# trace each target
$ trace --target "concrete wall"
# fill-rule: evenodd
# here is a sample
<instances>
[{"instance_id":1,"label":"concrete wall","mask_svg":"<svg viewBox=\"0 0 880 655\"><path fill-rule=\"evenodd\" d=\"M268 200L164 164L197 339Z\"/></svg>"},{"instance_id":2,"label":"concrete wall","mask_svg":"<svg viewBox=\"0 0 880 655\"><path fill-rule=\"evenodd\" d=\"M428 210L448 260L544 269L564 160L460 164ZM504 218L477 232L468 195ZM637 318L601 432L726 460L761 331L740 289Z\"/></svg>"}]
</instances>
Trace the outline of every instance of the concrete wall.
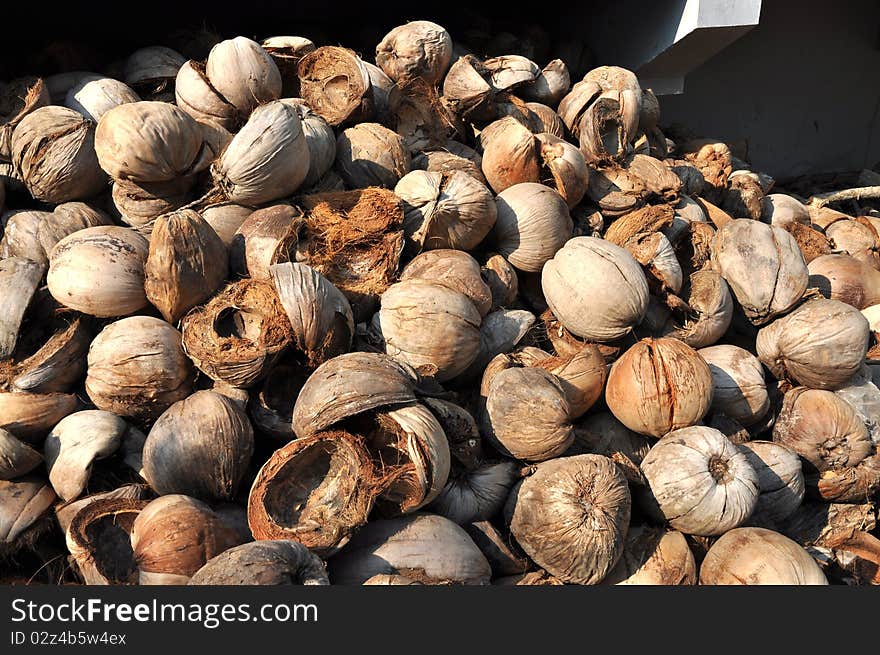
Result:
<instances>
[{"instance_id":1,"label":"concrete wall","mask_svg":"<svg viewBox=\"0 0 880 655\"><path fill-rule=\"evenodd\" d=\"M662 124L679 123L699 134L732 141L748 140L750 159L756 168L780 178L812 173L869 168L880 162L880 3L876 0L848 0L842 3L819 0L764 0L760 24L685 77L684 94L661 97Z\"/></svg>"}]
</instances>

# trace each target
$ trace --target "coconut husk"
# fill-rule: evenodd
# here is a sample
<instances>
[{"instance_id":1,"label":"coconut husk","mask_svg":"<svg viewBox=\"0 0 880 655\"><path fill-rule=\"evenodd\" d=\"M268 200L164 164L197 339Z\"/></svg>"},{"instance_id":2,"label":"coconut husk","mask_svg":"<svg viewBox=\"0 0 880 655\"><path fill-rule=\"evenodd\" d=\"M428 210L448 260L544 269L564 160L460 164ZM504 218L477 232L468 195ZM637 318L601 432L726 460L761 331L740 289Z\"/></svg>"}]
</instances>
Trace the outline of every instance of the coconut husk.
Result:
<instances>
[{"instance_id":1,"label":"coconut husk","mask_svg":"<svg viewBox=\"0 0 880 655\"><path fill-rule=\"evenodd\" d=\"M212 379L224 381L234 386L248 388L268 373L283 350L291 344L291 326L271 282L245 279L228 285L205 305L190 312L182 321L183 349L198 368Z\"/></svg>"},{"instance_id":2,"label":"coconut husk","mask_svg":"<svg viewBox=\"0 0 880 655\"><path fill-rule=\"evenodd\" d=\"M115 180L112 186L112 196L113 204L120 213L122 222L137 229L147 237L151 232L154 221L159 216L176 210L186 205L194 199L193 193L196 183L196 176L179 176L168 182L148 183L137 183L130 180Z\"/></svg>"},{"instance_id":3,"label":"coconut husk","mask_svg":"<svg viewBox=\"0 0 880 655\"><path fill-rule=\"evenodd\" d=\"M133 524L140 511L148 504L146 500L127 498L105 498L88 503L75 515L66 531L66 542L84 583L90 585L127 585L137 584L138 574L130 539Z\"/></svg>"},{"instance_id":4,"label":"coconut husk","mask_svg":"<svg viewBox=\"0 0 880 655\"><path fill-rule=\"evenodd\" d=\"M463 140L465 136L465 126L455 115L447 105L445 99L439 96L435 88L421 79L415 79L393 87L388 99L390 119L388 125L403 138L404 145L414 155L423 151L441 147L451 139Z\"/></svg>"},{"instance_id":5,"label":"coconut husk","mask_svg":"<svg viewBox=\"0 0 880 655\"><path fill-rule=\"evenodd\" d=\"M0 258L21 258L35 262L44 267L48 264L48 257L39 239L39 228L43 221L51 217L52 213L36 210L18 210L5 213L1 217L4 229L0 246Z\"/></svg>"},{"instance_id":6,"label":"coconut husk","mask_svg":"<svg viewBox=\"0 0 880 655\"><path fill-rule=\"evenodd\" d=\"M378 480L369 454L360 438L344 431L317 432L314 436L293 441L275 452L258 473L248 498L248 523L256 539L290 539L300 543L322 556L330 555L344 545L358 528L365 524L382 481Z\"/></svg>"},{"instance_id":7,"label":"coconut husk","mask_svg":"<svg viewBox=\"0 0 880 655\"><path fill-rule=\"evenodd\" d=\"M325 46L316 49L301 59L297 67L302 97L310 107L332 126L338 126L361 122L371 118L375 110L369 73L356 53L348 49L331 46Z\"/></svg>"},{"instance_id":8,"label":"coconut husk","mask_svg":"<svg viewBox=\"0 0 880 655\"><path fill-rule=\"evenodd\" d=\"M723 194L721 208L735 218L748 218L760 221L763 213L763 205L764 193L759 182L748 175L735 175L730 178L729 186Z\"/></svg>"},{"instance_id":9,"label":"coconut husk","mask_svg":"<svg viewBox=\"0 0 880 655\"><path fill-rule=\"evenodd\" d=\"M6 554L10 548L14 549L16 545L29 529L35 526L52 505L56 498L54 491L43 479L35 476L26 476L13 481L0 481L0 557Z\"/></svg>"},{"instance_id":10,"label":"coconut husk","mask_svg":"<svg viewBox=\"0 0 880 655\"><path fill-rule=\"evenodd\" d=\"M229 247L232 272L255 279L269 279L271 265L292 261L294 257L303 221L301 211L296 207L286 204L279 204L254 211L242 224L237 231Z\"/></svg>"},{"instance_id":11,"label":"coconut husk","mask_svg":"<svg viewBox=\"0 0 880 655\"><path fill-rule=\"evenodd\" d=\"M40 453L23 442L4 429L0 429L0 480L11 480L22 476L32 471L43 463L43 458Z\"/></svg>"},{"instance_id":12,"label":"coconut husk","mask_svg":"<svg viewBox=\"0 0 880 655\"><path fill-rule=\"evenodd\" d=\"M493 101L495 94L495 90L489 81L490 73L479 59L472 55L465 55L456 60L450 68L443 82L443 96L448 102L452 110L464 120L472 114L485 113L492 110Z\"/></svg>"},{"instance_id":13,"label":"coconut husk","mask_svg":"<svg viewBox=\"0 0 880 655\"><path fill-rule=\"evenodd\" d=\"M346 296L351 304L356 324L371 317L379 296L396 280L404 243L402 202L392 192L374 187L355 191L318 193L303 197L300 202L306 212L305 219L307 235L301 251L307 263L327 278Z\"/></svg>"},{"instance_id":14,"label":"coconut husk","mask_svg":"<svg viewBox=\"0 0 880 655\"><path fill-rule=\"evenodd\" d=\"M732 159L733 155L726 144L710 139L700 139L686 142L681 148L684 159L698 168L703 176L706 186L702 194L713 204L722 204L729 177L733 171Z\"/></svg>"},{"instance_id":15,"label":"coconut husk","mask_svg":"<svg viewBox=\"0 0 880 655\"><path fill-rule=\"evenodd\" d=\"M297 67L300 60L308 54L316 49L315 44L307 38L295 36L278 36L262 40L261 47L268 52L275 62L281 75L282 83L282 98L294 98L299 97L300 93L299 79L297 75Z\"/></svg>"},{"instance_id":16,"label":"coconut husk","mask_svg":"<svg viewBox=\"0 0 880 655\"><path fill-rule=\"evenodd\" d=\"M0 260L0 304L4 309L0 321L0 361L5 360L13 355L19 338L25 313L32 300L43 277L44 267L36 262L16 257Z\"/></svg>"},{"instance_id":17,"label":"coconut husk","mask_svg":"<svg viewBox=\"0 0 880 655\"><path fill-rule=\"evenodd\" d=\"M81 202L70 202L58 205L50 216L41 221L38 227L38 238L47 256L55 245L65 237L77 231L91 227L106 226L114 224L105 212Z\"/></svg>"},{"instance_id":18,"label":"coconut husk","mask_svg":"<svg viewBox=\"0 0 880 655\"><path fill-rule=\"evenodd\" d=\"M782 227L794 237L802 253L807 264L821 256L831 254L833 251L832 242L821 232L811 226L796 222L789 222Z\"/></svg>"},{"instance_id":19,"label":"coconut husk","mask_svg":"<svg viewBox=\"0 0 880 655\"><path fill-rule=\"evenodd\" d=\"M157 218L151 238L149 252L145 266L145 294L152 304L157 307L168 322L174 324L192 308L210 298L227 277L227 254L225 246L214 230L194 210L182 210Z\"/></svg>"},{"instance_id":20,"label":"coconut husk","mask_svg":"<svg viewBox=\"0 0 880 655\"><path fill-rule=\"evenodd\" d=\"M513 542L513 540L504 537L496 527L488 521L480 521L463 526L469 535L487 559L492 569L493 577L513 576L526 573L531 566L531 562Z\"/></svg>"},{"instance_id":21,"label":"coconut husk","mask_svg":"<svg viewBox=\"0 0 880 655\"><path fill-rule=\"evenodd\" d=\"M283 361L273 368L251 395L248 406L249 416L257 429L282 442L286 443L296 438L292 425L292 420L295 402L311 371L300 365Z\"/></svg>"},{"instance_id":22,"label":"coconut husk","mask_svg":"<svg viewBox=\"0 0 880 655\"><path fill-rule=\"evenodd\" d=\"M656 232L663 228L671 225L674 217L674 212L669 205L651 205L633 211L614 221L608 228L604 236L606 240L622 247L631 239L640 234Z\"/></svg>"},{"instance_id":23,"label":"coconut husk","mask_svg":"<svg viewBox=\"0 0 880 655\"><path fill-rule=\"evenodd\" d=\"M55 516L62 531L66 532L74 517L89 504L102 499L121 499L143 501L151 499L154 495L148 485L135 483L122 485L113 490L85 496L70 502L57 504L54 508Z\"/></svg>"},{"instance_id":24,"label":"coconut husk","mask_svg":"<svg viewBox=\"0 0 880 655\"><path fill-rule=\"evenodd\" d=\"M17 125L30 113L41 107L49 105L51 102L48 88L40 77L25 77L12 80L8 84L4 84L0 93L0 161L11 162L12 154L11 140L13 132Z\"/></svg>"},{"instance_id":25,"label":"coconut husk","mask_svg":"<svg viewBox=\"0 0 880 655\"><path fill-rule=\"evenodd\" d=\"M0 427L30 444L39 444L48 433L61 419L77 410L81 403L75 394L53 393L0 392Z\"/></svg>"},{"instance_id":26,"label":"coconut husk","mask_svg":"<svg viewBox=\"0 0 880 655\"><path fill-rule=\"evenodd\" d=\"M464 172L484 184L488 184L482 172L482 158L480 154L471 148L457 141L450 140L437 149L424 151L413 155L412 170L425 170L431 172L438 172L442 174L450 174L456 171Z\"/></svg>"},{"instance_id":27,"label":"coconut husk","mask_svg":"<svg viewBox=\"0 0 880 655\"><path fill-rule=\"evenodd\" d=\"M213 558L193 575L188 585L329 585L324 563L314 554L301 544L288 540L261 540L243 544L230 549Z\"/></svg>"}]
</instances>

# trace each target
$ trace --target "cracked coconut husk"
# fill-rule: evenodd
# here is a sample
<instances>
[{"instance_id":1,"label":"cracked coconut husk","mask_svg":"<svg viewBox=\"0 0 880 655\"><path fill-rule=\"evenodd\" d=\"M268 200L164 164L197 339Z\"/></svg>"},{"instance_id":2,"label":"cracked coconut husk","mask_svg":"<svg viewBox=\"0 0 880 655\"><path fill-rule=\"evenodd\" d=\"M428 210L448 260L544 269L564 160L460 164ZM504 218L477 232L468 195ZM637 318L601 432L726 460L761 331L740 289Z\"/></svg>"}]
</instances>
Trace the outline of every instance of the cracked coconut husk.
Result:
<instances>
[{"instance_id":1,"label":"cracked coconut husk","mask_svg":"<svg viewBox=\"0 0 880 655\"><path fill-rule=\"evenodd\" d=\"M306 262L332 282L350 300L356 324L371 317L379 297L396 279L404 243L402 202L390 191L372 187L354 191L329 192L310 195L302 197L307 233L300 248Z\"/></svg>"},{"instance_id":2,"label":"cracked coconut husk","mask_svg":"<svg viewBox=\"0 0 880 655\"><path fill-rule=\"evenodd\" d=\"M446 100L440 96L435 88L421 79L416 79L393 86L389 96L390 127L403 138L404 145L414 156L422 151L443 147L449 139L463 140L466 138L466 127L451 110Z\"/></svg>"},{"instance_id":3,"label":"cracked coconut husk","mask_svg":"<svg viewBox=\"0 0 880 655\"><path fill-rule=\"evenodd\" d=\"M130 536L135 519L149 501L130 498L103 498L88 504L75 515L66 531L67 545L85 583L90 585L113 584L138 584L138 570L130 540Z\"/></svg>"},{"instance_id":4,"label":"cracked coconut husk","mask_svg":"<svg viewBox=\"0 0 880 655\"><path fill-rule=\"evenodd\" d=\"M655 232L672 224L675 213L670 205L651 205L637 209L622 216L611 223L604 235L604 239L622 247L631 239L641 234Z\"/></svg>"},{"instance_id":5,"label":"cracked coconut husk","mask_svg":"<svg viewBox=\"0 0 880 655\"><path fill-rule=\"evenodd\" d=\"M292 337L290 323L271 282L245 279L230 284L203 306L193 310L182 320L183 348L199 369L214 380L245 388L254 384L267 373L285 348L290 345Z\"/></svg>"},{"instance_id":6,"label":"cracked coconut husk","mask_svg":"<svg viewBox=\"0 0 880 655\"><path fill-rule=\"evenodd\" d=\"M358 528L365 524L379 491L386 482L375 468L361 437L342 430L332 430L292 441L274 453L258 473L251 489L248 501L248 522L256 539L291 539L302 544L323 557L334 553L347 542Z\"/></svg>"}]
</instances>

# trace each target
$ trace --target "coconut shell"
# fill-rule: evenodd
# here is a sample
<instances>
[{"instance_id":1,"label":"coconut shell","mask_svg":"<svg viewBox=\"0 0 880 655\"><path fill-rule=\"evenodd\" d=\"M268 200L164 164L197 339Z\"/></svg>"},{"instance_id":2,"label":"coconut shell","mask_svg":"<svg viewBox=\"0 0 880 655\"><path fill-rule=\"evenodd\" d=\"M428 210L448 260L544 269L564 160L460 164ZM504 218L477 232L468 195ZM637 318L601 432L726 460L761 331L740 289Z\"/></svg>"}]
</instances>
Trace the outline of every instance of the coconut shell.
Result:
<instances>
[{"instance_id":1,"label":"coconut shell","mask_svg":"<svg viewBox=\"0 0 880 655\"><path fill-rule=\"evenodd\" d=\"M252 212L237 230L229 248L231 267L234 272L252 279L267 279L271 277L270 269L272 265L291 261L294 257L302 225L302 212L296 207L286 204L277 204Z\"/></svg>"},{"instance_id":2,"label":"coconut shell","mask_svg":"<svg viewBox=\"0 0 880 655\"><path fill-rule=\"evenodd\" d=\"M514 483L519 479L519 469L516 463L506 460L484 464L470 471L461 471L452 474L442 491L430 506L430 510L463 526L480 521L487 521L497 515L502 508Z\"/></svg>"},{"instance_id":3,"label":"coconut shell","mask_svg":"<svg viewBox=\"0 0 880 655\"><path fill-rule=\"evenodd\" d=\"M29 76L12 80L0 89L0 161L10 161L12 156L11 140L13 132L18 124L30 113L41 107L51 104L49 89L42 78Z\"/></svg>"},{"instance_id":4,"label":"coconut shell","mask_svg":"<svg viewBox=\"0 0 880 655\"><path fill-rule=\"evenodd\" d=\"M17 438L33 445L39 445L52 428L63 418L80 408L80 401L75 394L56 393L0 392L0 428L4 429Z\"/></svg>"},{"instance_id":5,"label":"coconut shell","mask_svg":"<svg viewBox=\"0 0 880 655\"><path fill-rule=\"evenodd\" d=\"M793 237L780 228L772 227L753 220L738 219L728 223L718 230L712 248L712 266L725 278L750 321L756 325L762 325L793 308L803 295L807 287L808 274L803 256Z\"/></svg>"},{"instance_id":6,"label":"coconut shell","mask_svg":"<svg viewBox=\"0 0 880 655\"><path fill-rule=\"evenodd\" d=\"M668 521L671 527L684 533L705 536L719 535L744 523L755 508L759 495L759 482L757 474L744 455L721 432L709 427L697 426L672 431L657 442L642 462L641 467L648 485L642 499L646 508L655 518Z\"/></svg>"},{"instance_id":7,"label":"coconut shell","mask_svg":"<svg viewBox=\"0 0 880 655\"><path fill-rule=\"evenodd\" d=\"M11 140L11 150L12 160L30 194L37 200L55 204L75 200L87 199L100 193L106 185L107 181L96 156L96 136L94 124L75 111L57 106L40 108L28 114L16 127Z\"/></svg>"},{"instance_id":8,"label":"coconut shell","mask_svg":"<svg viewBox=\"0 0 880 655\"><path fill-rule=\"evenodd\" d=\"M459 250L432 250L417 256L405 267L400 276L401 281L420 280L443 286L465 295L470 299L481 315L485 317L491 306L491 290L483 280L479 264L468 254Z\"/></svg>"},{"instance_id":9,"label":"coconut shell","mask_svg":"<svg viewBox=\"0 0 880 655\"><path fill-rule=\"evenodd\" d=\"M278 99L282 90L282 82L279 70L272 58L259 44L245 37L239 36L233 39L222 41L213 47L208 56L205 72L213 88L242 115L246 116L259 105Z\"/></svg>"},{"instance_id":10,"label":"coconut shell","mask_svg":"<svg viewBox=\"0 0 880 655\"><path fill-rule=\"evenodd\" d=\"M202 129L192 117L169 103L144 101L124 104L112 109L102 116L95 133L95 150L102 169L114 179L129 180L138 183L165 182L202 171L210 165L217 153L211 151L205 142Z\"/></svg>"},{"instance_id":11,"label":"coconut shell","mask_svg":"<svg viewBox=\"0 0 880 655\"><path fill-rule=\"evenodd\" d=\"M249 535L243 534L203 502L186 496L173 494L160 497L144 506L131 526L131 546L139 584L146 585L187 584L191 576L212 558L230 548L249 540Z\"/></svg>"},{"instance_id":12,"label":"coconut shell","mask_svg":"<svg viewBox=\"0 0 880 655\"><path fill-rule=\"evenodd\" d=\"M219 236L194 210L181 210L158 218L152 232L147 260L144 267L145 277L144 287L147 298L157 307L168 322L174 324L191 309L211 297L227 276L226 249Z\"/></svg>"},{"instance_id":13,"label":"coconut shell","mask_svg":"<svg viewBox=\"0 0 880 655\"><path fill-rule=\"evenodd\" d=\"M21 210L7 212L1 216L4 229L3 237L0 241L0 258L20 258L27 259L40 264L44 267L48 264L48 257L39 239L39 227L47 218L51 217L51 212Z\"/></svg>"},{"instance_id":14,"label":"coconut shell","mask_svg":"<svg viewBox=\"0 0 880 655\"><path fill-rule=\"evenodd\" d=\"M221 380L237 387L248 388L265 376L292 340L291 326L271 281L245 279L228 285L205 305L195 309L185 316L181 324L184 351L200 370L214 380Z\"/></svg>"},{"instance_id":15,"label":"coconut shell","mask_svg":"<svg viewBox=\"0 0 880 655\"><path fill-rule=\"evenodd\" d=\"M301 186L309 171L309 149L296 108L284 102L273 101L255 108L247 122L234 137L211 168L214 183L224 192L227 200L246 205L258 205L289 196Z\"/></svg>"},{"instance_id":16,"label":"coconut shell","mask_svg":"<svg viewBox=\"0 0 880 655\"><path fill-rule=\"evenodd\" d=\"M213 558L194 574L188 584L196 585L328 585L329 583L323 562L306 548L296 542L284 540L250 542L230 549Z\"/></svg>"},{"instance_id":17,"label":"coconut shell","mask_svg":"<svg viewBox=\"0 0 880 655\"><path fill-rule=\"evenodd\" d=\"M404 202L404 228L410 250L414 252L443 248L470 250L476 247L488 234L495 223L497 212L493 196L485 186L464 172L457 171L447 174L417 170L407 174L396 185L394 191Z\"/></svg>"},{"instance_id":18,"label":"coconut shell","mask_svg":"<svg viewBox=\"0 0 880 655\"><path fill-rule=\"evenodd\" d=\"M793 541L778 533L762 528L738 528L721 537L709 550L700 568L700 585L827 585L828 581L822 571L807 551Z\"/></svg>"},{"instance_id":19,"label":"coconut shell","mask_svg":"<svg viewBox=\"0 0 880 655\"><path fill-rule=\"evenodd\" d=\"M297 398L293 416L293 430L300 439L311 436L349 417L384 406L415 402L415 372L384 354L352 352L338 356L319 366L306 382Z\"/></svg>"},{"instance_id":20,"label":"coconut shell","mask_svg":"<svg viewBox=\"0 0 880 655\"><path fill-rule=\"evenodd\" d=\"M815 287L826 298L840 301L861 309L880 303L880 274L868 264L846 254L826 254L811 261L808 266L810 287Z\"/></svg>"},{"instance_id":21,"label":"coconut shell","mask_svg":"<svg viewBox=\"0 0 880 655\"><path fill-rule=\"evenodd\" d=\"M534 314L525 310L496 310L486 315L480 327L480 340L479 353L470 366L461 376L463 380L475 378L481 375L487 364L498 355L509 352L523 340L536 320Z\"/></svg>"},{"instance_id":22,"label":"coconut shell","mask_svg":"<svg viewBox=\"0 0 880 655\"><path fill-rule=\"evenodd\" d=\"M132 89L122 82L108 77L92 76L87 76L78 81L67 93L64 104L67 107L76 111L92 122L97 123L103 114L118 105L133 102L137 102L141 99Z\"/></svg>"},{"instance_id":23,"label":"coconut shell","mask_svg":"<svg viewBox=\"0 0 880 655\"><path fill-rule=\"evenodd\" d=\"M746 350L732 345L720 345L701 349L697 351L709 366L713 383L712 412L720 412L747 427L759 422L766 414L770 407L763 369L759 360Z\"/></svg>"},{"instance_id":24,"label":"coconut shell","mask_svg":"<svg viewBox=\"0 0 880 655\"><path fill-rule=\"evenodd\" d=\"M156 217L177 210L190 203L194 198L195 176L182 176L167 182L147 183L138 183L126 180L115 180L112 187L112 198L114 206L119 213L122 222L135 228L145 236L150 236Z\"/></svg>"},{"instance_id":25,"label":"coconut shell","mask_svg":"<svg viewBox=\"0 0 880 655\"><path fill-rule=\"evenodd\" d=\"M397 134L377 123L362 123L341 132L336 142L336 170L350 189L362 189L373 186L393 188L397 183L411 169L411 158L402 138Z\"/></svg>"},{"instance_id":26,"label":"coconut shell","mask_svg":"<svg viewBox=\"0 0 880 655\"><path fill-rule=\"evenodd\" d=\"M274 453L257 475L248 498L248 522L256 539L293 539L319 554L330 555L346 543L353 533L365 523L380 488L369 454L359 438L342 431L329 431L292 441Z\"/></svg>"},{"instance_id":27,"label":"coconut shell","mask_svg":"<svg viewBox=\"0 0 880 655\"><path fill-rule=\"evenodd\" d=\"M0 540L0 545L12 544L42 517L46 514L56 498L55 494L47 483L35 476L26 476L13 481L0 481Z\"/></svg>"},{"instance_id":28,"label":"coconut shell","mask_svg":"<svg viewBox=\"0 0 880 655\"><path fill-rule=\"evenodd\" d=\"M83 507L75 514L65 531L67 546L86 585L115 585L138 584L137 567L130 542L132 527L139 513L148 503L144 499L105 497L94 500Z\"/></svg>"},{"instance_id":29,"label":"coconut shell","mask_svg":"<svg viewBox=\"0 0 880 655\"><path fill-rule=\"evenodd\" d=\"M838 301L821 298L808 301L789 314L775 321L758 332L756 346L758 357L770 370L776 378L782 380L789 379L816 389L834 389L845 385L858 371L862 365L869 345L870 327L867 321L856 308Z\"/></svg>"},{"instance_id":30,"label":"coconut shell","mask_svg":"<svg viewBox=\"0 0 880 655\"><path fill-rule=\"evenodd\" d=\"M414 79L419 79L436 86L443 79L452 57L452 40L449 34L443 27L429 21L414 21L394 28L385 36L376 48L376 63L391 79L398 83Z\"/></svg>"},{"instance_id":31,"label":"coconut shell","mask_svg":"<svg viewBox=\"0 0 880 655\"><path fill-rule=\"evenodd\" d=\"M32 471L42 463L43 459L39 452L20 440L4 429L0 429L0 480L11 480L22 476Z\"/></svg>"},{"instance_id":32,"label":"coconut shell","mask_svg":"<svg viewBox=\"0 0 880 655\"><path fill-rule=\"evenodd\" d=\"M37 295L29 311L28 324L32 327L23 333L24 337L19 343L13 356L0 367L0 385L9 385L12 390L36 393L67 392L73 384L80 380L86 369L86 355L94 333L91 323L86 317L72 312L64 312L44 288Z\"/></svg>"},{"instance_id":33,"label":"coconut shell","mask_svg":"<svg viewBox=\"0 0 880 655\"><path fill-rule=\"evenodd\" d=\"M305 356L308 366L316 367L328 360L349 350L355 331L353 318L349 302L341 292L326 278L309 266L297 262L271 265L270 271L278 297L291 323L294 346Z\"/></svg>"},{"instance_id":34,"label":"coconut shell","mask_svg":"<svg viewBox=\"0 0 880 655\"><path fill-rule=\"evenodd\" d=\"M260 45L271 56L279 70L282 81L282 98L297 98L300 92L297 74L297 67L300 60L308 54L316 49L315 44L309 39L297 36L275 36L263 40Z\"/></svg>"},{"instance_id":35,"label":"coconut shell","mask_svg":"<svg viewBox=\"0 0 880 655\"><path fill-rule=\"evenodd\" d=\"M447 519L431 514L418 514L401 518L373 521L360 530L344 549L329 561L331 583L340 585L360 584L377 574L400 574L425 584L441 585L458 584L477 585L488 584L491 574L491 569L485 557L463 529Z\"/></svg>"},{"instance_id":36,"label":"coconut shell","mask_svg":"<svg viewBox=\"0 0 880 655\"><path fill-rule=\"evenodd\" d=\"M122 449L133 453L136 473L140 468L140 453L145 437L139 430L130 426L121 418L111 413L98 410L87 410L72 414L64 418L51 430L44 444L44 453L50 481L58 496L65 502L72 501L81 495L88 485L93 463L110 456ZM132 458L126 458L126 463L130 462Z\"/></svg>"},{"instance_id":37,"label":"coconut shell","mask_svg":"<svg viewBox=\"0 0 880 655\"><path fill-rule=\"evenodd\" d=\"M136 421L153 421L174 403L191 394L193 381L192 365L182 350L180 333L164 321L153 317L137 316L111 323L101 331L92 343L88 357L88 371L85 385L89 397L96 407Z\"/></svg>"},{"instance_id":38,"label":"coconut shell","mask_svg":"<svg viewBox=\"0 0 880 655\"><path fill-rule=\"evenodd\" d=\"M478 152L456 141L449 140L442 147L413 154L412 163L412 170L422 170L444 174L450 174L456 171L460 171L472 177L484 185L487 183L481 169L482 165L482 157Z\"/></svg>"},{"instance_id":39,"label":"coconut shell","mask_svg":"<svg viewBox=\"0 0 880 655\"><path fill-rule=\"evenodd\" d=\"M481 418L483 432L502 453L517 459L532 461L543 461L560 455L568 449L574 438L571 423L572 414L565 389L557 377L541 369L526 367L502 370L488 380L484 376L485 400L485 409Z\"/></svg>"},{"instance_id":40,"label":"coconut shell","mask_svg":"<svg viewBox=\"0 0 880 655\"><path fill-rule=\"evenodd\" d=\"M507 116L492 123L481 132L480 139L483 149L482 170L490 186L497 194L514 185L525 182L540 182L542 177L540 144L530 130L515 118Z\"/></svg>"},{"instance_id":41,"label":"coconut shell","mask_svg":"<svg viewBox=\"0 0 880 655\"><path fill-rule=\"evenodd\" d=\"M333 127L357 123L370 119L373 115L375 108L369 72L362 61L353 51L341 47L325 46L318 48L301 59L297 67L302 97L308 105L312 109Z\"/></svg>"},{"instance_id":42,"label":"coconut shell","mask_svg":"<svg viewBox=\"0 0 880 655\"><path fill-rule=\"evenodd\" d=\"M629 530L623 552L617 564L601 583L604 584L629 585L697 585L697 566L693 555L684 536L679 532L651 526L636 526Z\"/></svg>"},{"instance_id":43,"label":"coconut shell","mask_svg":"<svg viewBox=\"0 0 880 655\"><path fill-rule=\"evenodd\" d=\"M242 114L238 111L237 107L227 100L211 83L207 76L205 64L191 60L181 66L177 73L175 84L175 99L177 106L198 121L212 123L227 129L233 129L241 119Z\"/></svg>"},{"instance_id":44,"label":"coconut shell","mask_svg":"<svg viewBox=\"0 0 880 655\"><path fill-rule=\"evenodd\" d=\"M518 543L532 560L563 581L578 584L596 584L604 578L621 556L630 517L631 501L625 478L609 459L596 455L581 455L552 460L538 465L532 475L513 491L507 503L512 517L510 528Z\"/></svg>"},{"instance_id":45,"label":"coconut shell","mask_svg":"<svg viewBox=\"0 0 880 655\"><path fill-rule=\"evenodd\" d=\"M755 508L749 520L750 524L760 526L777 526L794 513L803 501L805 490L804 477L800 460L795 452L779 444L766 441L751 441L738 446L758 475L760 494Z\"/></svg>"},{"instance_id":46,"label":"coconut shell","mask_svg":"<svg viewBox=\"0 0 880 655\"><path fill-rule=\"evenodd\" d=\"M606 391L606 401L609 408L622 423L634 431L656 437L661 437L671 431L694 425L702 419L709 409L713 394L713 382L709 366L692 348L675 339L643 339L620 357L611 368Z\"/></svg>"},{"instance_id":47,"label":"coconut shell","mask_svg":"<svg viewBox=\"0 0 880 655\"><path fill-rule=\"evenodd\" d=\"M0 320L0 360L5 360L13 355L20 335L25 314L36 293L43 276L44 268L36 262L16 257L0 260L0 305L5 308Z\"/></svg>"},{"instance_id":48,"label":"coconut shell","mask_svg":"<svg viewBox=\"0 0 880 655\"><path fill-rule=\"evenodd\" d=\"M253 430L244 412L225 396L209 391L200 391L174 404L158 418L149 433L143 451L143 463L146 480L161 494L181 493L208 500L228 500L233 498L247 470L253 450Z\"/></svg>"},{"instance_id":49,"label":"coconut shell","mask_svg":"<svg viewBox=\"0 0 880 655\"><path fill-rule=\"evenodd\" d=\"M491 237L498 252L519 270L527 272L539 272L542 268L571 237L573 226L569 212L564 200L557 192L541 184L533 183L521 183L506 189L496 197L497 218Z\"/></svg>"},{"instance_id":50,"label":"coconut shell","mask_svg":"<svg viewBox=\"0 0 880 655\"><path fill-rule=\"evenodd\" d=\"M640 266L628 252L604 240L592 237L577 237L568 241L545 266L541 278L542 290L553 313L567 329L578 336L597 341L611 341L626 335L644 316L648 301L648 285ZM591 286L589 280L605 280L601 286Z\"/></svg>"}]
</instances>

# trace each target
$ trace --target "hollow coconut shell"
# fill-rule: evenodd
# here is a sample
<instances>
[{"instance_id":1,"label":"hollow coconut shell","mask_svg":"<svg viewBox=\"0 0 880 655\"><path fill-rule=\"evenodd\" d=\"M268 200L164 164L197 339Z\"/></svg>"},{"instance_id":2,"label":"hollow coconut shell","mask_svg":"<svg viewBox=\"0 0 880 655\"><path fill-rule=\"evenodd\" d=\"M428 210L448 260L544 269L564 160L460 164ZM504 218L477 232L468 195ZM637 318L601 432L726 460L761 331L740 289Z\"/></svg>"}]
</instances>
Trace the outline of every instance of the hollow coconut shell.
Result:
<instances>
[{"instance_id":1,"label":"hollow coconut shell","mask_svg":"<svg viewBox=\"0 0 880 655\"><path fill-rule=\"evenodd\" d=\"M301 59L297 67L302 97L309 106L333 127L357 123L371 119L375 110L375 105L372 89L371 77L365 65L353 51L331 45L318 48Z\"/></svg>"},{"instance_id":2,"label":"hollow coconut shell","mask_svg":"<svg viewBox=\"0 0 880 655\"><path fill-rule=\"evenodd\" d=\"M13 481L0 481L0 536L0 545L12 544L29 528L44 516L56 499L55 493L45 481L35 476L25 476Z\"/></svg>"},{"instance_id":3,"label":"hollow coconut shell","mask_svg":"<svg viewBox=\"0 0 880 655\"><path fill-rule=\"evenodd\" d=\"M147 504L146 500L127 498L102 498L89 503L76 513L65 532L67 546L85 584L90 585L129 585L138 583L137 568L130 540L133 525L139 513Z\"/></svg>"},{"instance_id":4,"label":"hollow coconut shell","mask_svg":"<svg viewBox=\"0 0 880 655\"><path fill-rule=\"evenodd\" d=\"M504 505L512 486L519 478L519 468L515 462L504 460L497 462L489 462L469 471L465 470L452 474L441 492L429 507L430 510L463 526L480 521L487 521L497 515Z\"/></svg>"},{"instance_id":5,"label":"hollow coconut shell","mask_svg":"<svg viewBox=\"0 0 880 655\"><path fill-rule=\"evenodd\" d=\"M238 228L229 247L229 256L232 272L255 279L267 279L271 278L270 267L275 264L287 262L295 258L295 253L303 223L301 211L292 205L281 203L253 211Z\"/></svg>"},{"instance_id":6,"label":"hollow coconut shell","mask_svg":"<svg viewBox=\"0 0 880 655\"><path fill-rule=\"evenodd\" d=\"M141 99L133 90L121 81L106 77L97 76L93 77L89 76L82 79L73 86L67 93L64 104L69 108L75 110L92 122L97 123L103 114L118 105L133 102L137 102Z\"/></svg>"},{"instance_id":7,"label":"hollow coconut shell","mask_svg":"<svg viewBox=\"0 0 880 655\"><path fill-rule=\"evenodd\" d=\"M4 429L0 429L0 480L12 480L20 477L36 469L44 461L39 452L20 440Z\"/></svg>"}]
</instances>

